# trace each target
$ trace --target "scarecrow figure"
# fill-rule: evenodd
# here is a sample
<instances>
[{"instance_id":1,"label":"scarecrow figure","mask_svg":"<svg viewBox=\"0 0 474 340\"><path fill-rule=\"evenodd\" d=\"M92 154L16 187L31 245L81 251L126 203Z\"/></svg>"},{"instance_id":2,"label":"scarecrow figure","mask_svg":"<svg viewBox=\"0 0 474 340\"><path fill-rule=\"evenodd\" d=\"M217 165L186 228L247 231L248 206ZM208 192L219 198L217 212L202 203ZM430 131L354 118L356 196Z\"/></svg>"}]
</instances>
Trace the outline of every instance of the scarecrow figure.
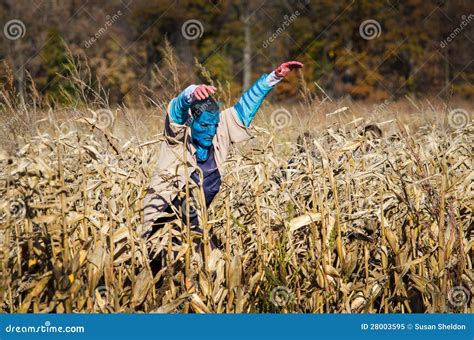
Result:
<instances>
[{"instance_id":1,"label":"scarecrow figure","mask_svg":"<svg viewBox=\"0 0 474 340\"><path fill-rule=\"evenodd\" d=\"M144 215L145 219L141 233L145 239L161 228L166 223L175 219L177 214L185 224L189 223L195 233L201 233L195 206L190 206L199 199L208 208L219 190L224 173L224 163L228 156L232 144L248 140L252 137L247 130L267 94L293 69L303 67L302 62L290 61L282 64L268 75L264 74L243 94L234 106L221 111L218 105L211 95L215 93L216 88L208 85L190 85L169 103L164 132L165 139L162 143L156 169L151 179L144 203ZM201 194L191 190L191 188L198 188Z\"/></svg>"}]
</instances>

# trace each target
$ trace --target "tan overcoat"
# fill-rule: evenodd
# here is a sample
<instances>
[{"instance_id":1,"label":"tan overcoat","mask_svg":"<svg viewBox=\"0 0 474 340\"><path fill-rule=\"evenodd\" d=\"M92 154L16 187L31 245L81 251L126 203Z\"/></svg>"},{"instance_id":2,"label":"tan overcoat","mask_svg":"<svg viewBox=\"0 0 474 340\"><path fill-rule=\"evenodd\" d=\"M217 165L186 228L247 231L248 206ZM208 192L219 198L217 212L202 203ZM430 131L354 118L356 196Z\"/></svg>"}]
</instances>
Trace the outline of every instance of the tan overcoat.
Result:
<instances>
[{"instance_id":1,"label":"tan overcoat","mask_svg":"<svg viewBox=\"0 0 474 340\"><path fill-rule=\"evenodd\" d=\"M176 196L182 190L186 183L186 179L190 180L190 175L197 169L196 154L196 149L192 143L191 130L189 126L174 123L170 116L170 106L168 106L168 112L166 115L164 133L165 140L161 142L159 158L157 162L156 168L152 176L144 201L144 221L142 233L143 234L150 230L154 221L159 217L163 216L163 212ZM214 153L216 162L221 178L224 176L224 164L229 154L232 144L248 140L251 136L248 130L240 120L233 106L220 112L220 119L215 137L213 139Z\"/></svg>"}]
</instances>

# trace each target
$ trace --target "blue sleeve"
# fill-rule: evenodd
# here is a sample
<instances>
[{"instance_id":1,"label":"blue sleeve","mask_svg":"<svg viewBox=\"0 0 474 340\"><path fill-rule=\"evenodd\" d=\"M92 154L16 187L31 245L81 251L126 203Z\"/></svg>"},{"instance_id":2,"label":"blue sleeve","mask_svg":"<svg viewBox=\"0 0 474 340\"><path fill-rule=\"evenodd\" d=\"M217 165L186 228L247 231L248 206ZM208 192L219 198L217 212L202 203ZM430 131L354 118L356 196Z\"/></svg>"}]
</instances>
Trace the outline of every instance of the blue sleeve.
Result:
<instances>
[{"instance_id":1,"label":"blue sleeve","mask_svg":"<svg viewBox=\"0 0 474 340\"><path fill-rule=\"evenodd\" d=\"M268 74L264 74L245 92L244 92L237 103L234 107L235 108L240 119L245 126L249 127L255 115L262 103L266 96L271 90L275 86L270 86L266 79Z\"/></svg>"},{"instance_id":2,"label":"blue sleeve","mask_svg":"<svg viewBox=\"0 0 474 340\"><path fill-rule=\"evenodd\" d=\"M173 122L179 124L185 124L188 118L188 111L191 105L186 98L185 91L182 91L178 96L172 99L169 110L169 114Z\"/></svg>"}]
</instances>

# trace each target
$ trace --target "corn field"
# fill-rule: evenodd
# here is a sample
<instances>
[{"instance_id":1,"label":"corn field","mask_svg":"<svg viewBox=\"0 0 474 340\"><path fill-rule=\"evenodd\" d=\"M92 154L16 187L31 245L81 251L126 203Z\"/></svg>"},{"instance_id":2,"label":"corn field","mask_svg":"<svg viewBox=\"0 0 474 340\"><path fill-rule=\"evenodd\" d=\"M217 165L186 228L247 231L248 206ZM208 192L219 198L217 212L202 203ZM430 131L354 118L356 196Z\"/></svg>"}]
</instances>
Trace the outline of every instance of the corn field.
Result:
<instances>
[{"instance_id":1,"label":"corn field","mask_svg":"<svg viewBox=\"0 0 474 340\"><path fill-rule=\"evenodd\" d=\"M140 143L133 139L123 142L102 127L89 124L89 129L58 129L53 133L38 131L13 154L2 154L0 161L0 233L1 267L0 304L3 312L12 313L101 313L124 312L191 313L353 313L474 312L472 294L474 285L473 256L474 251L472 145L474 126L471 122L457 130L427 124L412 132L396 121L393 134L384 134L361 118L347 124L337 123L298 135L296 130L283 141L278 132L261 128L249 145L235 149L227 165L228 172L220 192L208 211L200 211L205 245L203 252L197 251L186 227L174 228L171 222L146 242L138 234L143 218L143 199L156 161L159 138ZM155 276L150 269L149 247L171 254L177 252ZM182 240L180 247L171 243L172 236ZM265 119L270 113L265 110L258 114ZM209 238L216 246L209 248Z\"/></svg>"}]
</instances>

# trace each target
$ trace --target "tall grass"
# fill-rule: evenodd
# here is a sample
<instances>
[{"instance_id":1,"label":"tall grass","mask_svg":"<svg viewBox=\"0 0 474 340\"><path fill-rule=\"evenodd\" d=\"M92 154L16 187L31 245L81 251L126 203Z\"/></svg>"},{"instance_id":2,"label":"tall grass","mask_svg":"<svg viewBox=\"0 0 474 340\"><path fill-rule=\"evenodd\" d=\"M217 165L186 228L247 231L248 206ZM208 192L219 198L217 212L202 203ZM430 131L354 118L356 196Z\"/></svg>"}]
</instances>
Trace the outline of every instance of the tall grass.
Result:
<instances>
[{"instance_id":1,"label":"tall grass","mask_svg":"<svg viewBox=\"0 0 474 340\"><path fill-rule=\"evenodd\" d=\"M69 110L52 109L44 115L27 104L14 104L12 95L4 93L4 120L14 113L24 117L25 112L35 112L35 120L22 126L30 132L15 132L25 137L4 150L0 162L0 214L1 268L0 303L4 312L170 312L191 313L280 312L343 313L366 312L474 312L471 296L473 289L472 143L473 123L455 131L443 124L426 122L416 129L396 120L383 126L383 132L365 127L375 121L354 117L356 106L331 121L321 112L332 112L343 104L307 99L304 106L291 108L293 120L281 131L269 123L275 108L267 105L259 113L254 140L235 149L227 164L228 171L220 192L209 210L200 212L205 232L205 252L196 251L189 228L172 228L178 221L167 224L147 245L138 233L143 220L143 200L151 174L156 164L163 101L147 97L158 109L139 114L123 106L112 110L106 102L74 106ZM149 262L150 243L157 251L164 250L168 253L167 265L153 277ZM105 127L99 119L100 109L113 113ZM172 235L182 240L182 246L171 245ZM207 234L218 248L210 250ZM146 130L150 120L157 124ZM63 121L70 114L75 121ZM295 138L308 129L309 134Z\"/></svg>"}]
</instances>

